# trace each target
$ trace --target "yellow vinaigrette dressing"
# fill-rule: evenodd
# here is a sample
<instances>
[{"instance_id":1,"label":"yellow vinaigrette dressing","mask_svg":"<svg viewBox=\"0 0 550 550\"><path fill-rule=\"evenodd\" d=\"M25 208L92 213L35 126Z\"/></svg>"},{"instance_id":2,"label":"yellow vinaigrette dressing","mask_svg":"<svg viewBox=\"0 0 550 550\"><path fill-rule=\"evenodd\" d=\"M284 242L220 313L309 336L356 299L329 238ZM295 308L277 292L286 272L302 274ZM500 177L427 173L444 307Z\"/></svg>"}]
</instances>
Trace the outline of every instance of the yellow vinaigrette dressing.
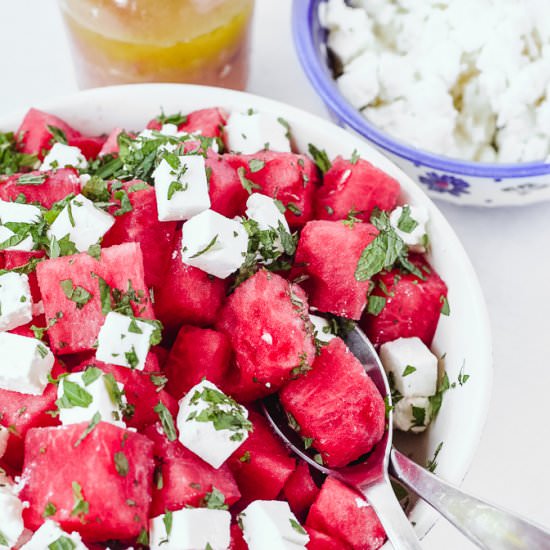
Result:
<instances>
[{"instance_id":1,"label":"yellow vinaigrette dressing","mask_svg":"<svg viewBox=\"0 0 550 550\"><path fill-rule=\"evenodd\" d=\"M83 88L121 83L148 82L188 82L244 89L248 74L248 57L249 25L253 10L254 0L61 0L62 11L73 45L73 52L79 83Z\"/></svg>"}]
</instances>

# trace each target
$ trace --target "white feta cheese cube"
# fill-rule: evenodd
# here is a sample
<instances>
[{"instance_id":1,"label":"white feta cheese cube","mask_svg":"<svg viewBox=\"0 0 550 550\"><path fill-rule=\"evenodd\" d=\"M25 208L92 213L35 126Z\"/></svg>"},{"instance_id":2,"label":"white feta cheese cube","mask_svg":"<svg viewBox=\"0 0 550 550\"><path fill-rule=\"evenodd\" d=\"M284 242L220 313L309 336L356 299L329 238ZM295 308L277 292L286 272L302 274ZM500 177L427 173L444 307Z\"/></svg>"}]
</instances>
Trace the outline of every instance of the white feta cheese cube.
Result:
<instances>
[{"instance_id":1,"label":"white feta cheese cube","mask_svg":"<svg viewBox=\"0 0 550 550\"><path fill-rule=\"evenodd\" d=\"M414 433L419 433L425 430L431 420L431 407L428 397L406 397L401 399L394 405L393 414L393 423L394 427L402 431L410 431Z\"/></svg>"},{"instance_id":2,"label":"white feta cheese cube","mask_svg":"<svg viewBox=\"0 0 550 550\"><path fill-rule=\"evenodd\" d=\"M17 496L13 492L11 488L7 486L0 486L0 534L7 543L7 548L13 548L23 532L24 527L22 516L23 505Z\"/></svg>"},{"instance_id":3,"label":"white feta cheese cube","mask_svg":"<svg viewBox=\"0 0 550 550\"><path fill-rule=\"evenodd\" d=\"M112 226L115 222L114 217L95 206L93 202L80 194L70 200L52 224L48 232L49 237L55 237L58 241L67 236L74 243L76 248L80 252L86 252L90 246L98 242Z\"/></svg>"},{"instance_id":4,"label":"white feta cheese cube","mask_svg":"<svg viewBox=\"0 0 550 550\"><path fill-rule=\"evenodd\" d=\"M71 166L77 168L85 169L88 165L87 161L80 148L56 142L52 147L45 157L39 170L44 171Z\"/></svg>"},{"instance_id":5,"label":"white feta cheese cube","mask_svg":"<svg viewBox=\"0 0 550 550\"><path fill-rule=\"evenodd\" d=\"M150 550L201 550L208 548L215 550L227 550L231 542L230 529L231 515L228 511L204 508L189 508L166 513L151 519L149 524L150 528ZM171 525L171 529L167 533L167 525Z\"/></svg>"},{"instance_id":6,"label":"white feta cheese cube","mask_svg":"<svg viewBox=\"0 0 550 550\"><path fill-rule=\"evenodd\" d=\"M242 444L248 438L248 434L252 427L248 419L247 409L222 392L213 384L205 379L192 388L179 402L179 411L177 417L177 425L179 432L179 439L182 444L209 464L215 468L219 468Z\"/></svg>"},{"instance_id":7,"label":"white feta cheese cube","mask_svg":"<svg viewBox=\"0 0 550 550\"><path fill-rule=\"evenodd\" d=\"M252 193L247 200L246 205L246 216L258 223L258 228L263 231L271 229L278 229L280 224L287 233L291 233L286 218L277 205L276 201L272 198L259 193Z\"/></svg>"},{"instance_id":8,"label":"white feta cheese cube","mask_svg":"<svg viewBox=\"0 0 550 550\"><path fill-rule=\"evenodd\" d=\"M279 501L264 501L258 500L251 503L240 515L243 528L243 536L250 550L292 550L305 549L310 537L291 511L287 502Z\"/></svg>"},{"instance_id":9,"label":"white feta cheese cube","mask_svg":"<svg viewBox=\"0 0 550 550\"><path fill-rule=\"evenodd\" d=\"M32 298L27 275L14 272L8 272L0 276L0 331L4 331L11 330L32 321Z\"/></svg>"},{"instance_id":10,"label":"white feta cheese cube","mask_svg":"<svg viewBox=\"0 0 550 550\"><path fill-rule=\"evenodd\" d=\"M425 247L427 240L427 231L426 227L429 217L427 210L424 207L418 206L405 205L396 207L390 214L390 222L396 232L404 242L412 251L421 253L425 251Z\"/></svg>"},{"instance_id":11,"label":"white feta cheese cube","mask_svg":"<svg viewBox=\"0 0 550 550\"><path fill-rule=\"evenodd\" d=\"M274 115L266 113L261 113L251 110L245 113L239 112L235 112L231 113L224 130L226 144L229 150L243 154L252 154L265 149L281 152L290 152L291 148L288 136L288 129L284 123Z\"/></svg>"},{"instance_id":12,"label":"white feta cheese cube","mask_svg":"<svg viewBox=\"0 0 550 550\"><path fill-rule=\"evenodd\" d=\"M126 402L123 396L124 386L115 382L116 387L112 387L110 378L106 378L103 372L96 367L90 367L84 371L72 373L62 379L57 388L57 404L59 411L59 420L64 425L86 422L90 422L98 412L101 421L113 424L120 427L125 428L126 424L123 419L121 408Z\"/></svg>"},{"instance_id":13,"label":"white feta cheese cube","mask_svg":"<svg viewBox=\"0 0 550 550\"><path fill-rule=\"evenodd\" d=\"M212 210L205 210L184 223L183 227L182 248L182 263L196 267L216 277L224 279L241 267L245 259L248 248L248 234L239 221L230 219Z\"/></svg>"},{"instance_id":14,"label":"white feta cheese cube","mask_svg":"<svg viewBox=\"0 0 550 550\"><path fill-rule=\"evenodd\" d=\"M149 349L151 340L155 327L150 323L114 312L109 312L98 334L98 346L96 352L96 359L108 363L139 370L143 370Z\"/></svg>"},{"instance_id":15,"label":"white feta cheese cube","mask_svg":"<svg viewBox=\"0 0 550 550\"><path fill-rule=\"evenodd\" d=\"M326 343L330 342L332 339L336 337L331 331L330 324L327 319L317 315L309 314L310 321L313 325L314 329L314 337L321 342Z\"/></svg>"},{"instance_id":16,"label":"white feta cheese cube","mask_svg":"<svg viewBox=\"0 0 550 550\"><path fill-rule=\"evenodd\" d=\"M382 345L379 354L385 370L393 380L393 387L404 397L418 397L435 395L437 388L438 366L438 359L418 337L400 338Z\"/></svg>"},{"instance_id":17,"label":"white feta cheese cube","mask_svg":"<svg viewBox=\"0 0 550 550\"><path fill-rule=\"evenodd\" d=\"M175 221L188 219L209 208L211 204L206 173L205 160L202 155L189 155L181 156L171 155L162 159L153 174L155 185L158 215L159 221Z\"/></svg>"},{"instance_id":18,"label":"white feta cheese cube","mask_svg":"<svg viewBox=\"0 0 550 550\"><path fill-rule=\"evenodd\" d=\"M0 200L0 243L3 243L15 235L14 231L5 226L6 222L15 223L35 224L41 221L42 215L40 209L36 206ZM3 247L4 250L32 251L34 244L32 237L28 236L18 243L11 246Z\"/></svg>"},{"instance_id":19,"label":"white feta cheese cube","mask_svg":"<svg viewBox=\"0 0 550 550\"><path fill-rule=\"evenodd\" d=\"M47 346L38 339L23 336L6 332L0 332L0 356L2 360L0 364L0 388L7 390L34 395L42 395L48 382L48 378L54 363L54 356Z\"/></svg>"},{"instance_id":20,"label":"white feta cheese cube","mask_svg":"<svg viewBox=\"0 0 550 550\"><path fill-rule=\"evenodd\" d=\"M76 532L68 533L62 530L56 522L51 520L46 520L34 534L29 541L20 548L20 550L43 550L49 548L51 544L61 540L66 543L64 546L59 545L54 548L70 548L73 550L87 550L87 546L82 541L80 534ZM66 542L70 540L73 544Z\"/></svg>"},{"instance_id":21,"label":"white feta cheese cube","mask_svg":"<svg viewBox=\"0 0 550 550\"><path fill-rule=\"evenodd\" d=\"M0 426L0 457L1 459L4 455L6 451L9 437L9 431L6 427L2 426ZM0 485L1 483L1 477L0 479Z\"/></svg>"}]
</instances>

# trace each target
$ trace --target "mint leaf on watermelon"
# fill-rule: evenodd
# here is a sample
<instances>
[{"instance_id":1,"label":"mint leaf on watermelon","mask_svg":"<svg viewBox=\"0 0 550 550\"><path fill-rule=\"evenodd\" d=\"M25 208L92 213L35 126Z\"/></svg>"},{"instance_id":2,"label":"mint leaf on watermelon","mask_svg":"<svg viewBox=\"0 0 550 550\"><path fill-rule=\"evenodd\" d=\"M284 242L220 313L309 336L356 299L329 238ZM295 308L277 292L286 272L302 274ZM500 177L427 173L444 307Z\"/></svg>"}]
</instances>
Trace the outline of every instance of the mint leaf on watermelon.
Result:
<instances>
[{"instance_id":1,"label":"mint leaf on watermelon","mask_svg":"<svg viewBox=\"0 0 550 550\"><path fill-rule=\"evenodd\" d=\"M310 143L308 146L308 150L314 162L324 175L329 170L332 166L328 156L325 150L320 150L314 145Z\"/></svg>"},{"instance_id":2,"label":"mint leaf on watermelon","mask_svg":"<svg viewBox=\"0 0 550 550\"><path fill-rule=\"evenodd\" d=\"M55 514L57 510L56 506L52 503L48 502L45 507L42 516L43 518L47 518L51 516L56 515Z\"/></svg>"},{"instance_id":3,"label":"mint leaf on watermelon","mask_svg":"<svg viewBox=\"0 0 550 550\"><path fill-rule=\"evenodd\" d=\"M249 160L249 168L251 173L254 173L259 171L263 169L265 165L264 161L260 159L254 159L254 158Z\"/></svg>"},{"instance_id":4,"label":"mint leaf on watermelon","mask_svg":"<svg viewBox=\"0 0 550 550\"><path fill-rule=\"evenodd\" d=\"M113 215L117 217L132 211L133 207L129 198L128 193L124 190L119 190L115 192L114 197L116 200L120 201L120 208L119 208L113 212Z\"/></svg>"},{"instance_id":5,"label":"mint leaf on watermelon","mask_svg":"<svg viewBox=\"0 0 550 550\"><path fill-rule=\"evenodd\" d=\"M374 295L369 295L367 303L367 312L372 315L376 316L379 315L384 308L386 304L386 298L380 296Z\"/></svg>"},{"instance_id":6,"label":"mint leaf on watermelon","mask_svg":"<svg viewBox=\"0 0 550 550\"><path fill-rule=\"evenodd\" d=\"M82 287L80 286L74 286L72 279L67 279L60 281L60 285L66 297L71 301L75 302L77 309L82 309L92 298L92 294Z\"/></svg>"},{"instance_id":7,"label":"mint leaf on watermelon","mask_svg":"<svg viewBox=\"0 0 550 550\"><path fill-rule=\"evenodd\" d=\"M450 308L448 300L446 296L445 295L441 295L440 300L441 305L442 303L441 310L441 314L447 316L451 315L450 314Z\"/></svg>"},{"instance_id":8,"label":"mint leaf on watermelon","mask_svg":"<svg viewBox=\"0 0 550 550\"><path fill-rule=\"evenodd\" d=\"M73 481L72 486L73 496L75 504L71 512L71 516L83 516L89 513L89 504L84 498L82 492L82 488L78 482Z\"/></svg>"},{"instance_id":9,"label":"mint leaf on watermelon","mask_svg":"<svg viewBox=\"0 0 550 550\"><path fill-rule=\"evenodd\" d=\"M76 442L74 443L74 447L78 447L82 442L93 430L102 420L100 413L96 412L88 425Z\"/></svg>"},{"instance_id":10,"label":"mint leaf on watermelon","mask_svg":"<svg viewBox=\"0 0 550 550\"><path fill-rule=\"evenodd\" d=\"M68 141L65 132L59 128L55 126L51 125L47 125L47 127L48 131L52 134L52 138L51 142L53 143L57 142L66 145L68 145Z\"/></svg>"},{"instance_id":11,"label":"mint leaf on watermelon","mask_svg":"<svg viewBox=\"0 0 550 550\"><path fill-rule=\"evenodd\" d=\"M16 184L19 185L41 185L46 181L47 177L45 174L28 174L18 177Z\"/></svg>"},{"instance_id":12,"label":"mint leaf on watermelon","mask_svg":"<svg viewBox=\"0 0 550 550\"><path fill-rule=\"evenodd\" d=\"M118 474L123 477L127 476L129 472L129 465L127 457L123 451L119 451L114 454L114 458L115 468Z\"/></svg>"},{"instance_id":13,"label":"mint leaf on watermelon","mask_svg":"<svg viewBox=\"0 0 550 550\"><path fill-rule=\"evenodd\" d=\"M200 504L200 507L205 507L209 509L228 510L229 506L225 502L225 495L215 487L213 486L211 491L206 493Z\"/></svg>"},{"instance_id":14,"label":"mint leaf on watermelon","mask_svg":"<svg viewBox=\"0 0 550 550\"><path fill-rule=\"evenodd\" d=\"M246 169L242 166L238 168L237 173L240 180L242 187L249 193L247 194L251 194L256 190L261 190L261 186L255 183L246 177Z\"/></svg>"},{"instance_id":15,"label":"mint leaf on watermelon","mask_svg":"<svg viewBox=\"0 0 550 550\"><path fill-rule=\"evenodd\" d=\"M61 536L53 542L48 545L48 550L73 550L77 547L75 542L67 536Z\"/></svg>"},{"instance_id":16,"label":"mint leaf on watermelon","mask_svg":"<svg viewBox=\"0 0 550 550\"><path fill-rule=\"evenodd\" d=\"M159 403L154 407L154 411L158 414L163 429L169 441L175 441L177 438L177 433L175 427L173 418L171 413L163 403L159 401Z\"/></svg>"},{"instance_id":17,"label":"mint leaf on watermelon","mask_svg":"<svg viewBox=\"0 0 550 550\"><path fill-rule=\"evenodd\" d=\"M161 114L157 116L155 120L157 120L161 125L168 124L173 124L177 126L187 123L188 117L180 112L170 115L166 115L161 109Z\"/></svg>"}]
</instances>

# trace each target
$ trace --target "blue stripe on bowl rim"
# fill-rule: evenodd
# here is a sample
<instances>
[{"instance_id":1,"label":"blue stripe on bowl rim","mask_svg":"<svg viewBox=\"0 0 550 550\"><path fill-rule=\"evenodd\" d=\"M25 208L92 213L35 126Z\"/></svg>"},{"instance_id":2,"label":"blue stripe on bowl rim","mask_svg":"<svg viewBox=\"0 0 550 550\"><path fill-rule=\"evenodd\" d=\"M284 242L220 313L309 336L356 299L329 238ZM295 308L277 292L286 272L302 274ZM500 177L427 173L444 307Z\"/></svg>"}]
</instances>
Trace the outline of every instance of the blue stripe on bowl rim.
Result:
<instances>
[{"instance_id":1,"label":"blue stripe on bowl rim","mask_svg":"<svg viewBox=\"0 0 550 550\"><path fill-rule=\"evenodd\" d=\"M521 163L480 163L455 159L431 153L411 147L381 131L372 124L342 96L337 87L324 57L324 39L319 39L327 33L321 28L317 15L319 5L323 0L293 0L292 19L293 36L298 57L303 68L311 83L326 105L342 122L380 147L417 165L447 172L482 178L491 178L498 182L505 179L530 177L550 174L550 163L541 162Z\"/></svg>"}]
</instances>

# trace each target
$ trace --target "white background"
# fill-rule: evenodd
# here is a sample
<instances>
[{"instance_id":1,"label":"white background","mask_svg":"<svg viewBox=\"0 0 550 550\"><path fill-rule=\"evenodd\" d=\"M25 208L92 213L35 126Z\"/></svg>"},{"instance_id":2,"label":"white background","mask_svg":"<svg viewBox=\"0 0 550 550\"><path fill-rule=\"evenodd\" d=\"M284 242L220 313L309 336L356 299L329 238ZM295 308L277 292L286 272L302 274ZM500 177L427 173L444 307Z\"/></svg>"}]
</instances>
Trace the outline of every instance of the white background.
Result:
<instances>
[{"instance_id":1,"label":"white background","mask_svg":"<svg viewBox=\"0 0 550 550\"><path fill-rule=\"evenodd\" d=\"M465 489L518 512L550 527L550 203L518 209L491 210L459 207L438 203L464 244L478 273L487 301L493 329L495 369L494 389L488 422L475 460L464 484ZM70 93L76 90L71 60L55 0L0 0L0 115L19 107L26 107L49 97ZM281 100L326 117L326 111L302 73L293 48L290 29L290 0L257 0L249 91ZM432 550L466 550L475 548L442 519L423 541L423 547Z\"/></svg>"}]
</instances>

